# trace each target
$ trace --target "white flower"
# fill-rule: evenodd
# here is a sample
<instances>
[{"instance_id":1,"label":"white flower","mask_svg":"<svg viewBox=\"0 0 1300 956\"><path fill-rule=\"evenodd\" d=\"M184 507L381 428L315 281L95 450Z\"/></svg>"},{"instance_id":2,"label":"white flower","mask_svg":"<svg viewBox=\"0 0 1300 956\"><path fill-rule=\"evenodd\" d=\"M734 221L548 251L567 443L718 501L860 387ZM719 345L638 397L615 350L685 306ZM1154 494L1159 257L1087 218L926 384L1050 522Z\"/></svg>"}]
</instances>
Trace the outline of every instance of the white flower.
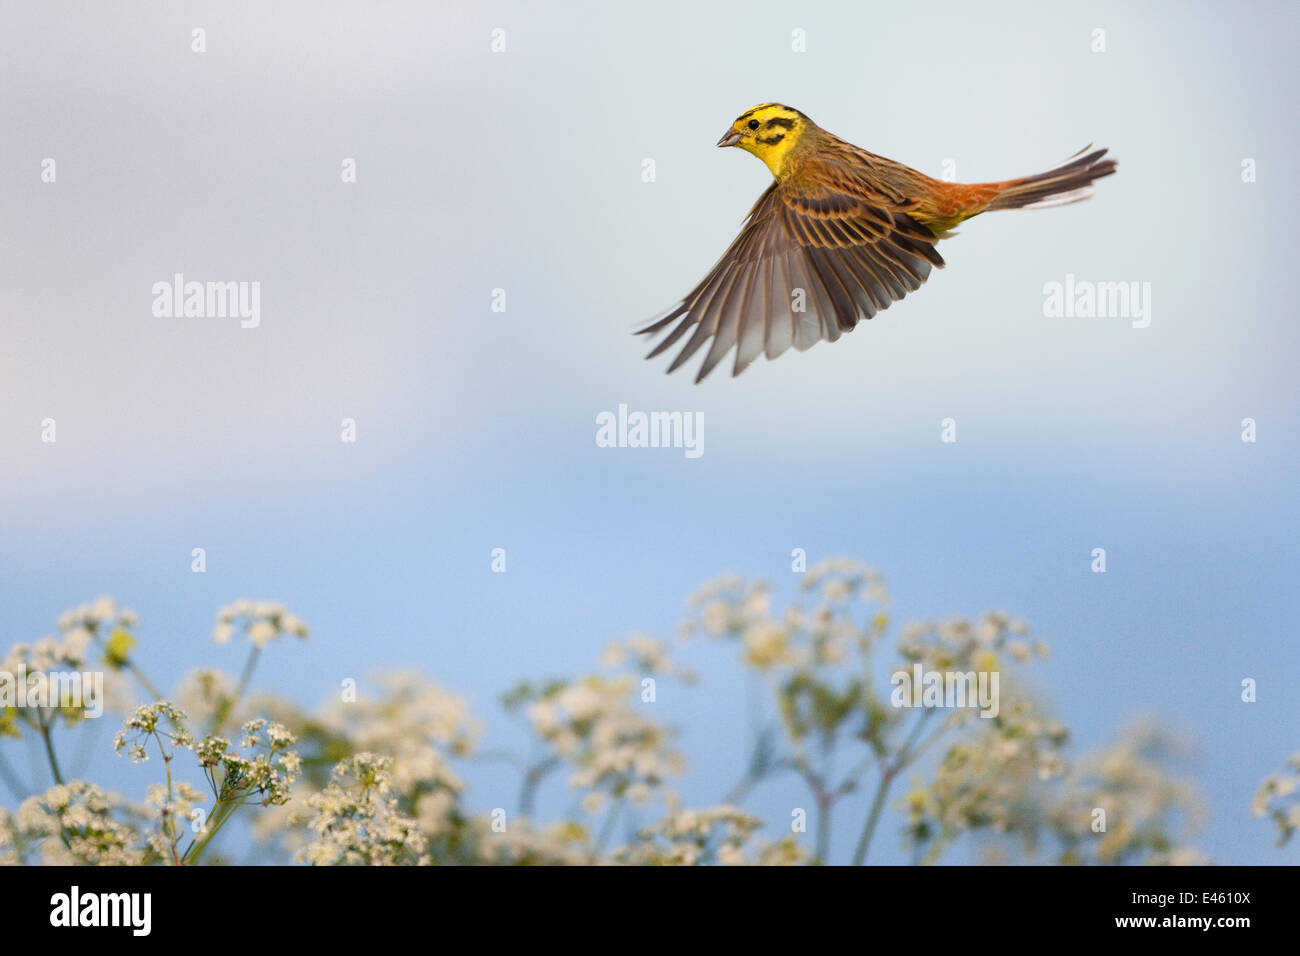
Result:
<instances>
[{"instance_id":1,"label":"white flower","mask_svg":"<svg viewBox=\"0 0 1300 956\"><path fill-rule=\"evenodd\" d=\"M75 664L84 662L87 650L92 640L92 636L86 628L78 626L67 631L64 638L62 654L66 660Z\"/></svg>"},{"instance_id":2,"label":"white flower","mask_svg":"<svg viewBox=\"0 0 1300 956\"><path fill-rule=\"evenodd\" d=\"M581 721L595 716L602 709L602 700L600 694L593 688L585 684L577 684L566 687L557 697L557 702L574 720Z\"/></svg>"},{"instance_id":3,"label":"white flower","mask_svg":"<svg viewBox=\"0 0 1300 956\"><path fill-rule=\"evenodd\" d=\"M111 596L101 596L89 606L88 616L98 622L105 622L113 620L116 615L116 602Z\"/></svg>"},{"instance_id":4,"label":"white flower","mask_svg":"<svg viewBox=\"0 0 1300 956\"><path fill-rule=\"evenodd\" d=\"M727 605L721 601L714 601L705 608L701 616L705 632L713 636L720 636L726 633L728 628L729 614Z\"/></svg>"},{"instance_id":5,"label":"white flower","mask_svg":"<svg viewBox=\"0 0 1300 956\"><path fill-rule=\"evenodd\" d=\"M305 623L295 615L287 612L281 615L281 627L284 632L302 638L306 638L309 632Z\"/></svg>"},{"instance_id":6,"label":"white flower","mask_svg":"<svg viewBox=\"0 0 1300 956\"><path fill-rule=\"evenodd\" d=\"M445 789L441 789L432 793L420 795L417 802L415 818L422 832L429 836L436 836L443 832L451 829L451 813L455 809L456 799L452 791Z\"/></svg>"},{"instance_id":7,"label":"white flower","mask_svg":"<svg viewBox=\"0 0 1300 956\"><path fill-rule=\"evenodd\" d=\"M546 699L535 703L528 708L527 715L535 730L543 736L548 736L560 726L559 714L555 705Z\"/></svg>"},{"instance_id":8,"label":"white flower","mask_svg":"<svg viewBox=\"0 0 1300 956\"><path fill-rule=\"evenodd\" d=\"M745 658L747 663L760 669L764 669L791 661L790 650L787 643L787 631L772 621L764 621L748 628L744 634Z\"/></svg>"},{"instance_id":9,"label":"white flower","mask_svg":"<svg viewBox=\"0 0 1300 956\"><path fill-rule=\"evenodd\" d=\"M770 594L765 590L755 590L746 597L742 607L742 613L746 618L767 617L770 612Z\"/></svg>"},{"instance_id":10,"label":"white flower","mask_svg":"<svg viewBox=\"0 0 1300 956\"><path fill-rule=\"evenodd\" d=\"M842 579L833 579L828 581L823 590L823 593L827 599L833 602L837 602L842 601L851 595L851 588L849 584Z\"/></svg>"},{"instance_id":11,"label":"white flower","mask_svg":"<svg viewBox=\"0 0 1300 956\"><path fill-rule=\"evenodd\" d=\"M268 620L263 618L254 621L247 629L247 635L252 643L259 648L263 648L279 633L273 624Z\"/></svg>"},{"instance_id":12,"label":"white flower","mask_svg":"<svg viewBox=\"0 0 1300 956\"><path fill-rule=\"evenodd\" d=\"M718 853L718 861L721 865L728 866L737 866L745 864L744 854L741 847L728 843L719 848Z\"/></svg>"}]
</instances>

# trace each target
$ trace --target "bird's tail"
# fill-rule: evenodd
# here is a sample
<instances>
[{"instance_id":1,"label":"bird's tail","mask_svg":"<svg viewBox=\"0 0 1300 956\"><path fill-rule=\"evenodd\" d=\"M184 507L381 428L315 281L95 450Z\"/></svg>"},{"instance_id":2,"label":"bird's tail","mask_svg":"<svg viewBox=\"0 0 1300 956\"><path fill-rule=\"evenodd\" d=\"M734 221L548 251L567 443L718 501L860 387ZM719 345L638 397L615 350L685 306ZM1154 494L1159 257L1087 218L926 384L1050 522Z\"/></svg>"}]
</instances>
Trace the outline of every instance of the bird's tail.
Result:
<instances>
[{"instance_id":1,"label":"bird's tail","mask_svg":"<svg viewBox=\"0 0 1300 956\"><path fill-rule=\"evenodd\" d=\"M1104 159L1107 149L1092 150L1090 145L1057 167L1037 175L995 184L999 188L995 196L982 211L1010 209L1045 208L1072 203L1088 198L1093 193L1092 182L1115 172L1118 163L1112 159Z\"/></svg>"}]
</instances>

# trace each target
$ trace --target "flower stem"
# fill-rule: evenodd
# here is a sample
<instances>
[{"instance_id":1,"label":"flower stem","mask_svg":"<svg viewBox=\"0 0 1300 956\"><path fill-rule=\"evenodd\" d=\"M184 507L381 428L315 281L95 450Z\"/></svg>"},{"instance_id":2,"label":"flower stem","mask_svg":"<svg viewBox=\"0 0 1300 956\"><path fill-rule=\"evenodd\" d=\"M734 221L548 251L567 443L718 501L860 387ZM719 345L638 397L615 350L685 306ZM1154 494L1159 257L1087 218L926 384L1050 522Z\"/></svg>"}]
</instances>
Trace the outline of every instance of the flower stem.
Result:
<instances>
[{"instance_id":1,"label":"flower stem","mask_svg":"<svg viewBox=\"0 0 1300 956\"><path fill-rule=\"evenodd\" d=\"M180 862L177 851L177 845L179 841L179 834L175 817L174 789L170 766L172 755L167 753L161 737L155 728L153 735L158 745L160 753L163 758L167 781L167 804L163 822L164 832L170 843L173 862L178 864Z\"/></svg>"},{"instance_id":2,"label":"flower stem","mask_svg":"<svg viewBox=\"0 0 1300 956\"><path fill-rule=\"evenodd\" d=\"M208 729L208 733L215 733L220 730L231 713L246 691L258 661L261 649L258 645L252 645L238 683L232 695L226 699L212 716Z\"/></svg>"},{"instance_id":3,"label":"flower stem","mask_svg":"<svg viewBox=\"0 0 1300 956\"><path fill-rule=\"evenodd\" d=\"M519 812L521 816L527 816L531 814L537 789L543 778L559 765L559 760L555 757L550 757L531 767L525 772L519 796Z\"/></svg>"},{"instance_id":4,"label":"flower stem","mask_svg":"<svg viewBox=\"0 0 1300 956\"><path fill-rule=\"evenodd\" d=\"M234 800L219 800L214 807L213 813L207 822L204 828L207 832L201 838L192 842L180 860L182 864L194 865L220 829L230 818L241 804L241 799Z\"/></svg>"},{"instance_id":5,"label":"flower stem","mask_svg":"<svg viewBox=\"0 0 1300 956\"><path fill-rule=\"evenodd\" d=\"M859 866L864 864L869 846L884 805L888 792L893 780L893 771L886 771L882 775L876 791L867 821L857 843L851 865Z\"/></svg>"},{"instance_id":6,"label":"flower stem","mask_svg":"<svg viewBox=\"0 0 1300 956\"><path fill-rule=\"evenodd\" d=\"M829 863L831 819L834 797L828 794L819 794L817 803L818 809L816 841L816 862L824 866Z\"/></svg>"},{"instance_id":7,"label":"flower stem","mask_svg":"<svg viewBox=\"0 0 1300 956\"><path fill-rule=\"evenodd\" d=\"M52 737L51 728L43 723L40 727L40 731L51 768L55 782L60 785L64 784L64 780L60 770L52 742Z\"/></svg>"},{"instance_id":8,"label":"flower stem","mask_svg":"<svg viewBox=\"0 0 1300 956\"><path fill-rule=\"evenodd\" d=\"M593 849L598 857L613 832L614 825L619 816L624 803L619 799L612 804L603 823Z\"/></svg>"},{"instance_id":9,"label":"flower stem","mask_svg":"<svg viewBox=\"0 0 1300 956\"><path fill-rule=\"evenodd\" d=\"M164 699L144 674L134 663L128 662L126 666L130 672L155 701Z\"/></svg>"}]
</instances>

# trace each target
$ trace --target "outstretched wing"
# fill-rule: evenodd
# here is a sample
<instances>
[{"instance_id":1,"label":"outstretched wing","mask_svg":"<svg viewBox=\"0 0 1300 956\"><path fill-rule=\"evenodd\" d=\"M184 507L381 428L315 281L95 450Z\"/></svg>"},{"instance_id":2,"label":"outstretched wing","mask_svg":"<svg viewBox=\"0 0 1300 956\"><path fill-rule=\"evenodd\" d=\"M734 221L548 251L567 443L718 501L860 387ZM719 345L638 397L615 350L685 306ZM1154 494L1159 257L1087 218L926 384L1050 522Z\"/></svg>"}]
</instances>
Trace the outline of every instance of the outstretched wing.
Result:
<instances>
[{"instance_id":1,"label":"outstretched wing","mask_svg":"<svg viewBox=\"0 0 1300 956\"><path fill-rule=\"evenodd\" d=\"M888 198L846 179L832 186L805 178L802 183L775 183L755 204L739 236L700 284L673 309L637 332L651 335L673 326L646 358L658 356L688 333L692 333L667 370L675 371L711 339L712 343L696 378L697 384L736 346L733 375L738 375L761 353L774 360L792 345L801 352L822 339L830 341L922 285L933 267L945 265L934 246L936 235L906 215L907 199Z\"/></svg>"}]
</instances>

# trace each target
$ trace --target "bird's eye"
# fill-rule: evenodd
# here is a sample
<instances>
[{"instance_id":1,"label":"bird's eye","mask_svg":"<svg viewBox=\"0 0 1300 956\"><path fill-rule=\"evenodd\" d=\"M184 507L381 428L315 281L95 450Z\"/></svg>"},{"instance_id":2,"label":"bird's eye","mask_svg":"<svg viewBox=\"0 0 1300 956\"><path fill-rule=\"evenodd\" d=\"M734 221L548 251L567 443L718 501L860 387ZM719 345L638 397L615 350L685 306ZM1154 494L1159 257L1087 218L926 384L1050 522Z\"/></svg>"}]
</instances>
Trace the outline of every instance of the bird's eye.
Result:
<instances>
[{"instance_id":1,"label":"bird's eye","mask_svg":"<svg viewBox=\"0 0 1300 956\"><path fill-rule=\"evenodd\" d=\"M750 120L747 127L751 130L755 130L758 129L760 124L758 120Z\"/></svg>"}]
</instances>

